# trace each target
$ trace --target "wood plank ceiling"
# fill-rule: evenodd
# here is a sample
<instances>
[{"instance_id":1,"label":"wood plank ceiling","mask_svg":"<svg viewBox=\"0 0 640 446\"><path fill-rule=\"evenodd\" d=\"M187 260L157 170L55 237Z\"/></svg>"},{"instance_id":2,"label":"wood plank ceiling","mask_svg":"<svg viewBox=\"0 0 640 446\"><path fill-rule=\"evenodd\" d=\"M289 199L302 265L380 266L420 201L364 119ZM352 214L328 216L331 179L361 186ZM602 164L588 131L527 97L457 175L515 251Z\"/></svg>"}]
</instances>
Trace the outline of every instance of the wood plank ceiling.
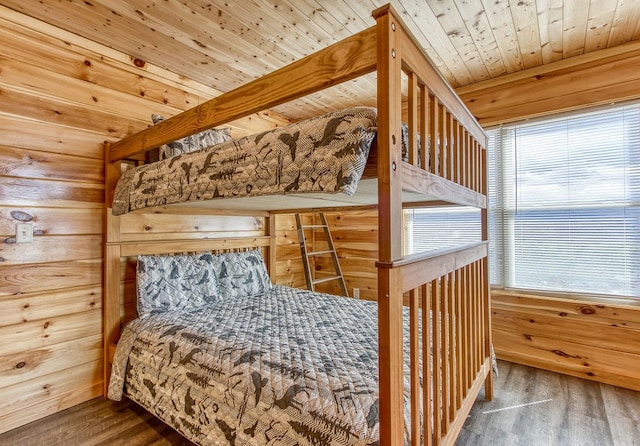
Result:
<instances>
[{"instance_id":1,"label":"wood plank ceiling","mask_svg":"<svg viewBox=\"0 0 640 446\"><path fill-rule=\"evenodd\" d=\"M372 25L371 11L389 0L26 0L0 0L1 4L123 52L140 61L149 62L222 91L227 91ZM443 75L455 87L463 86L619 44L640 38L640 0L391 0L393 4ZM370 93L375 81L371 77L353 81L344 86L280 108L283 113L300 118L328 109L355 103L376 104Z\"/></svg>"}]
</instances>

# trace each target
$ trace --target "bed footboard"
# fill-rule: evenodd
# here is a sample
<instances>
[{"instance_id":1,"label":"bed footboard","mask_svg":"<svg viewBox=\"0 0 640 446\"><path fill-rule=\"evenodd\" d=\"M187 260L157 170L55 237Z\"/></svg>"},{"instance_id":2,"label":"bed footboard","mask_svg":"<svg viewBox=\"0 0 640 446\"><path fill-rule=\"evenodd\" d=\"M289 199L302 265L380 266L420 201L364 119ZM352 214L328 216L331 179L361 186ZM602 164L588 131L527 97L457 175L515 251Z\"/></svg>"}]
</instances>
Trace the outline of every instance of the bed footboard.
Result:
<instances>
[{"instance_id":1,"label":"bed footboard","mask_svg":"<svg viewBox=\"0 0 640 446\"><path fill-rule=\"evenodd\" d=\"M490 312L489 290L487 284L487 242L482 242L450 250L409 257L400 261L388 263L378 262L379 272L393 282L402 284L403 294L408 295L409 317L408 323L410 328L411 346L409 354L411 423L406 429L410 432L411 444L453 444L481 388L485 384L485 398L492 399ZM422 377L431 381L430 385L421 385Z\"/></svg>"}]
</instances>

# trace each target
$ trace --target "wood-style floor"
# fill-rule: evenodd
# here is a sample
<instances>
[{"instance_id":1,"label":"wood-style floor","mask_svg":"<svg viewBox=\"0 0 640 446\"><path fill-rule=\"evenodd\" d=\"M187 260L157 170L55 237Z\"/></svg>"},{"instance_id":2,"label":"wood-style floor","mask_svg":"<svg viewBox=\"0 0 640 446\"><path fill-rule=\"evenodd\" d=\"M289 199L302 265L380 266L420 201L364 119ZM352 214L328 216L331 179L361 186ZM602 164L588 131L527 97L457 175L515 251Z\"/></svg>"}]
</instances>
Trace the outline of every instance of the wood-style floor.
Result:
<instances>
[{"instance_id":1,"label":"wood-style floor","mask_svg":"<svg viewBox=\"0 0 640 446\"><path fill-rule=\"evenodd\" d=\"M457 446L590 446L640 446L640 393L541 370L500 361L494 401L489 402L479 399L472 411L457 442ZM192 444L134 403L129 402L115 403L102 398L98 398L1 435L0 445L39 446L121 445L132 446L152 445L163 446L191 446Z\"/></svg>"},{"instance_id":2,"label":"wood-style floor","mask_svg":"<svg viewBox=\"0 0 640 446\"><path fill-rule=\"evenodd\" d=\"M498 361L499 376L496 382L493 402L486 402L480 397L474 406L455 446L497 445L514 446L640 446L640 392L634 391L511 363Z\"/></svg>"}]
</instances>

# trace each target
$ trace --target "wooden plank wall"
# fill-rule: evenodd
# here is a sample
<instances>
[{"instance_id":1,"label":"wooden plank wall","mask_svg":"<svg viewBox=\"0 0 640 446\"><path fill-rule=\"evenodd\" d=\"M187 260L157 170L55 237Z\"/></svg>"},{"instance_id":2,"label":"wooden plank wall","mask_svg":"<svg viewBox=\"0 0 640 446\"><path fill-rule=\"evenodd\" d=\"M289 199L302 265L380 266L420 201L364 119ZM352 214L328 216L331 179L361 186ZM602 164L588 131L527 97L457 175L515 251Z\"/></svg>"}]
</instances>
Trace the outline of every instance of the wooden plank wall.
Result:
<instances>
[{"instance_id":1,"label":"wooden plank wall","mask_svg":"<svg viewBox=\"0 0 640 446\"><path fill-rule=\"evenodd\" d=\"M494 290L492 294L493 340L498 357L509 361L554 371L640 391L640 305L624 305L618 302L591 301L565 297L560 298L535 294L509 292Z\"/></svg>"},{"instance_id":2,"label":"wooden plank wall","mask_svg":"<svg viewBox=\"0 0 640 446\"><path fill-rule=\"evenodd\" d=\"M149 126L151 112L170 116L219 94L212 89L42 23L0 6L0 189L0 423L0 433L102 394L102 268L104 216L104 178L102 141L116 139ZM271 128L284 122L278 115L263 114L234 123L232 133L239 135ZM33 243L15 244L16 222L34 223L35 235Z\"/></svg>"},{"instance_id":3,"label":"wooden plank wall","mask_svg":"<svg viewBox=\"0 0 640 446\"><path fill-rule=\"evenodd\" d=\"M360 299L377 300L377 271L375 264L378 258L378 232L377 209L372 208L361 210L349 210L337 212L325 212L327 220L345 278L350 296L353 296L353 287L360 288ZM277 234L278 248L277 256L278 264L278 282L302 288L306 287L294 214L280 214L277 220L278 230ZM319 257L312 267L318 277L335 274L330 257ZM337 282L328 282L317 285L316 290L339 295L341 291ZM320 229L315 239L315 244L307 242L314 250L326 249ZM316 215L304 214L305 221L309 224Z\"/></svg>"}]
</instances>

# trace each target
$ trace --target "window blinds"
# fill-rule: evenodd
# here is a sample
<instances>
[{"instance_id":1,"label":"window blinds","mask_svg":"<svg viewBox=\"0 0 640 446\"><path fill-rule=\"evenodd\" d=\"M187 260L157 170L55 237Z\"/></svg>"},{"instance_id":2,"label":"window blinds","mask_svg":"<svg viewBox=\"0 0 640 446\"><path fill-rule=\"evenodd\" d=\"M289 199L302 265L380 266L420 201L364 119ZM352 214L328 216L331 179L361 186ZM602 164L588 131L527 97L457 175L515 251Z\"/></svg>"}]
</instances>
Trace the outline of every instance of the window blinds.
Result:
<instances>
[{"instance_id":1,"label":"window blinds","mask_svg":"<svg viewBox=\"0 0 640 446\"><path fill-rule=\"evenodd\" d=\"M492 269L492 282L503 286L528 289L605 294L640 297L640 103L530 123L500 127L489 131L490 225Z\"/></svg>"},{"instance_id":2,"label":"window blinds","mask_svg":"<svg viewBox=\"0 0 640 446\"><path fill-rule=\"evenodd\" d=\"M480 241L481 236L480 212L477 208L469 207L444 207L410 209L404 210L404 231L405 237L404 244L405 254L410 254L453 247Z\"/></svg>"}]
</instances>

